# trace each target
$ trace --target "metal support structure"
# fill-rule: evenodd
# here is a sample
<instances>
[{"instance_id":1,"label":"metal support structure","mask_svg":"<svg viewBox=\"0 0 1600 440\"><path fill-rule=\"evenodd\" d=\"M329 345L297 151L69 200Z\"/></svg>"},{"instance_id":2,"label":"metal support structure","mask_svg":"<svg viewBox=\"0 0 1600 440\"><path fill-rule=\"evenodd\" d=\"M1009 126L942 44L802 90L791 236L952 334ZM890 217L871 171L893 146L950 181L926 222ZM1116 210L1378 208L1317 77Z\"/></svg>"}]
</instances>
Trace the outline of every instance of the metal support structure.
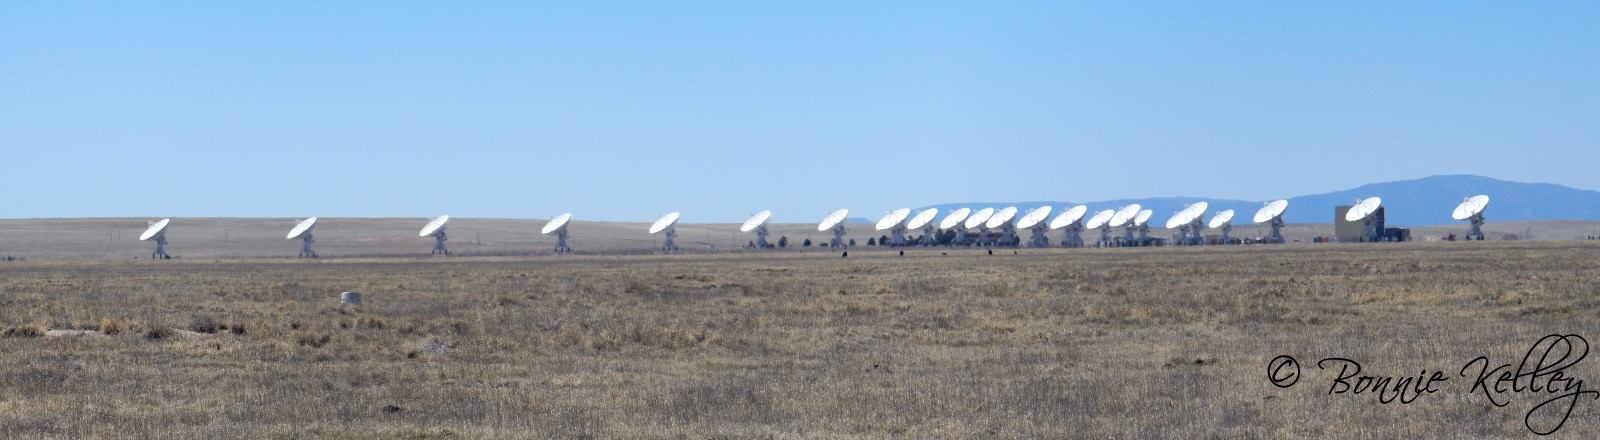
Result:
<instances>
[{"instance_id":1,"label":"metal support structure","mask_svg":"<svg viewBox=\"0 0 1600 440\"><path fill-rule=\"evenodd\" d=\"M675 252L679 248L675 245L674 240L676 237L675 225L670 225L662 231L664 238L663 244L661 249L665 252Z\"/></svg>"},{"instance_id":2,"label":"metal support structure","mask_svg":"<svg viewBox=\"0 0 1600 440\"><path fill-rule=\"evenodd\" d=\"M931 246L936 244L937 227L931 222L922 228L922 235L919 244L923 246Z\"/></svg>"},{"instance_id":3,"label":"metal support structure","mask_svg":"<svg viewBox=\"0 0 1600 440\"><path fill-rule=\"evenodd\" d=\"M955 233L951 243L953 245L968 245L966 229L963 225L959 224L951 228Z\"/></svg>"},{"instance_id":4,"label":"metal support structure","mask_svg":"<svg viewBox=\"0 0 1600 440\"><path fill-rule=\"evenodd\" d=\"M986 224L978 225L978 238L974 241L975 245L981 246L990 245L989 236L990 231Z\"/></svg>"},{"instance_id":5,"label":"metal support structure","mask_svg":"<svg viewBox=\"0 0 1600 440\"><path fill-rule=\"evenodd\" d=\"M1469 218L1471 225L1471 229L1465 238L1468 240L1474 240L1483 241L1485 237L1481 229L1482 225L1486 222L1482 212L1480 212Z\"/></svg>"},{"instance_id":6,"label":"metal support structure","mask_svg":"<svg viewBox=\"0 0 1600 440\"><path fill-rule=\"evenodd\" d=\"M571 251L566 242L568 235L565 225L564 225L555 232L557 242L554 248L554 252L559 253L566 253Z\"/></svg>"},{"instance_id":7,"label":"metal support structure","mask_svg":"<svg viewBox=\"0 0 1600 440\"><path fill-rule=\"evenodd\" d=\"M1029 228L1031 233L1028 245L1029 247L1040 248L1049 246L1049 239L1046 234L1049 229L1047 223L1042 221Z\"/></svg>"},{"instance_id":8,"label":"metal support structure","mask_svg":"<svg viewBox=\"0 0 1600 440\"><path fill-rule=\"evenodd\" d=\"M1193 234L1185 239L1193 245L1200 246L1206 244L1203 233L1205 225L1201 217L1197 215L1194 220L1190 222L1188 229Z\"/></svg>"},{"instance_id":9,"label":"metal support structure","mask_svg":"<svg viewBox=\"0 0 1600 440\"><path fill-rule=\"evenodd\" d=\"M1220 240L1220 244L1227 245L1225 244L1230 244L1230 234L1232 227L1231 222L1226 222L1219 228L1221 232Z\"/></svg>"},{"instance_id":10,"label":"metal support structure","mask_svg":"<svg viewBox=\"0 0 1600 440\"><path fill-rule=\"evenodd\" d=\"M1084 244L1081 235L1082 227L1081 223L1075 223L1063 228L1063 235L1061 243L1061 247L1074 248L1084 247Z\"/></svg>"},{"instance_id":11,"label":"metal support structure","mask_svg":"<svg viewBox=\"0 0 1600 440\"><path fill-rule=\"evenodd\" d=\"M1000 233L1001 235L993 244L998 245L1010 246L1014 243L1016 243L1016 238L1015 227L1011 222L1007 222L1002 225Z\"/></svg>"},{"instance_id":12,"label":"metal support structure","mask_svg":"<svg viewBox=\"0 0 1600 440\"><path fill-rule=\"evenodd\" d=\"M1101 233L1101 239L1100 237L1099 247L1108 247L1111 242L1111 227L1107 226L1103 226L1099 228Z\"/></svg>"},{"instance_id":13,"label":"metal support structure","mask_svg":"<svg viewBox=\"0 0 1600 440\"><path fill-rule=\"evenodd\" d=\"M433 235L435 237L436 241L435 245L430 255L449 255L450 253L446 247L445 242L448 240L445 231L441 230Z\"/></svg>"},{"instance_id":14,"label":"metal support structure","mask_svg":"<svg viewBox=\"0 0 1600 440\"><path fill-rule=\"evenodd\" d=\"M1281 244L1285 243L1284 237L1281 234L1280 229L1286 225L1280 216L1276 216L1269 222L1270 232L1268 236L1264 241L1268 243L1277 244Z\"/></svg>"},{"instance_id":15,"label":"metal support structure","mask_svg":"<svg viewBox=\"0 0 1600 440\"><path fill-rule=\"evenodd\" d=\"M830 248L845 248L847 243L844 239L846 232L843 221L841 221L831 229L834 235L830 242Z\"/></svg>"},{"instance_id":16,"label":"metal support structure","mask_svg":"<svg viewBox=\"0 0 1600 440\"><path fill-rule=\"evenodd\" d=\"M170 259L170 257L164 250L164 246L168 243L163 233L162 235L155 237L156 248L151 255L152 259Z\"/></svg>"},{"instance_id":17,"label":"metal support structure","mask_svg":"<svg viewBox=\"0 0 1600 440\"><path fill-rule=\"evenodd\" d=\"M755 245L759 249L764 249L773 247L767 240L769 232L767 225L763 222L762 224L756 227L753 231L756 235Z\"/></svg>"},{"instance_id":18,"label":"metal support structure","mask_svg":"<svg viewBox=\"0 0 1600 440\"><path fill-rule=\"evenodd\" d=\"M314 243L313 235L308 231L301 235L302 247L296 258L318 258L317 254L312 249L311 244Z\"/></svg>"},{"instance_id":19,"label":"metal support structure","mask_svg":"<svg viewBox=\"0 0 1600 440\"><path fill-rule=\"evenodd\" d=\"M1130 222L1124 226L1125 232L1123 238L1123 246L1133 246L1133 243L1136 243L1135 238L1135 232L1137 228L1132 222Z\"/></svg>"},{"instance_id":20,"label":"metal support structure","mask_svg":"<svg viewBox=\"0 0 1600 440\"><path fill-rule=\"evenodd\" d=\"M889 246L905 246L907 243L905 237L907 230L903 222L902 222L889 229L889 233L890 241ZM883 243L879 243L879 245L884 245Z\"/></svg>"}]
</instances>

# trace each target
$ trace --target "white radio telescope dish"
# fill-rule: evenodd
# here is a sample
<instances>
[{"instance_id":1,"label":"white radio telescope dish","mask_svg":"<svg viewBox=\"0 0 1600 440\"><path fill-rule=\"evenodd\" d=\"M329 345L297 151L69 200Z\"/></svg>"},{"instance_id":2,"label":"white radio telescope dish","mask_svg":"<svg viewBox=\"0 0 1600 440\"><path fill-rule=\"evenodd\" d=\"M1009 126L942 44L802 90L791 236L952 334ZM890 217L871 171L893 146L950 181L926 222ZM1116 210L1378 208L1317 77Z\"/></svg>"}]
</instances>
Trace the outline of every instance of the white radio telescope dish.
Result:
<instances>
[{"instance_id":1,"label":"white radio telescope dish","mask_svg":"<svg viewBox=\"0 0 1600 440\"><path fill-rule=\"evenodd\" d=\"M991 207L987 208L983 208L975 212L968 216L964 224L965 227L970 228L975 228L985 224L989 218L993 216L995 209Z\"/></svg>"},{"instance_id":2,"label":"white radio telescope dish","mask_svg":"<svg viewBox=\"0 0 1600 440\"><path fill-rule=\"evenodd\" d=\"M760 249L765 249L774 247L767 241L768 233L767 223L771 216L771 210L765 210L755 213L740 226L740 232L750 232L754 231L758 238L752 243L755 248Z\"/></svg>"},{"instance_id":3,"label":"white radio telescope dish","mask_svg":"<svg viewBox=\"0 0 1600 440\"><path fill-rule=\"evenodd\" d=\"M995 228L1000 227L1014 219L1018 210L1016 206L1008 206L997 211L986 220L985 225L986 228Z\"/></svg>"},{"instance_id":4,"label":"white radio telescope dish","mask_svg":"<svg viewBox=\"0 0 1600 440\"><path fill-rule=\"evenodd\" d=\"M139 239L142 241L149 240L156 237L164 235L165 230L170 223L170 219L161 219L163 220L148 222L148 228L141 235Z\"/></svg>"},{"instance_id":5,"label":"white radio telescope dish","mask_svg":"<svg viewBox=\"0 0 1600 440\"><path fill-rule=\"evenodd\" d=\"M938 208L930 208L919 212L906 222L908 229L918 229L931 223L938 213Z\"/></svg>"},{"instance_id":6,"label":"white radio telescope dish","mask_svg":"<svg viewBox=\"0 0 1600 440\"><path fill-rule=\"evenodd\" d=\"M1373 197L1362 200L1360 200L1346 212L1345 220L1351 222L1363 220L1369 216L1381 206L1381 199L1378 197Z\"/></svg>"},{"instance_id":7,"label":"white radio telescope dish","mask_svg":"<svg viewBox=\"0 0 1600 440\"><path fill-rule=\"evenodd\" d=\"M436 240L435 246L430 255L435 254L450 255L445 245L447 238L445 230L446 223L451 219L448 215L443 215L431 219L422 229L419 233L419 237L424 237L433 236Z\"/></svg>"},{"instance_id":8,"label":"white radio telescope dish","mask_svg":"<svg viewBox=\"0 0 1600 440\"><path fill-rule=\"evenodd\" d=\"M909 208L902 208L888 212L876 225L877 230L889 230L889 243L877 243L881 246L903 246L906 245L905 234L908 229L906 221L911 212Z\"/></svg>"},{"instance_id":9,"label":"white radio telescope dish","mask_svg":"<svg viewBox=\"0 0 1600 440\"><path fill-rule=\"evenodd\" d=\"M771 216L771 210L764 210L754 214L741 225L740 232L750 232L761 226L765 225L767 221Z\"/></svg>"},{"instance_id":10,"label":"white radio telescope dish","mask_svg":"<svg viewBox=\"0 0 1600 440\"><path fill-rule=\"evenodd\" d=\"M1289 201L1280 199L1271 202L1267 202L1253 217L1253 221L1258 224L1264 222L1268 222L1271 229L1270 233L1263 241L1269 243L1283 244L1285 241L1280 231L1285 224L1282 218Z\"/></svg>"},{"instance_id":11,"label":"white radio telescope dish","mask_svg":"<svg viewBox=\"0 0 1600 440\"><path fill-rule=\"evenodd\" d=\"M1175 229L1190 224L1202 216L1208 207L1208 203L1203 201L1192 204L1186 205L1185 208L1179 211L1172 216L1167 223L1165 227Z\"/></svg>"},{"instance_id":12,"label":"white radio telescope dish","mask_svg":"<svg viewBox=\"0 0 1600 440\"><path fill-rule=\"evenodd\" d=\"M1099 229L1101 233L1101 237L1099 246L1104 247L1110 244L1110 230L1115 226L1109 225L1110 221L1116 214L1117 210L1105 210L1099 212L1088 220L1086 226L1087 229Z\"/></svg>"},{"instance_id":13,"label":"white radio telescope dish","mask_svg":"<svg viewBox=\"0 0 1600 440\"><path fill-rule=\"evenodd\" d=\"M170 259L170 257L164 250L164 246L167 242L165 235L165 231L170 223L170 219L163 219L158 221L153 221L147 222L147 229L141 235L139 239L142 241L151 240L155 241L156 247L152 254L152 259Z\"/></svg>"},{"instance_id":14,"label":"white radio telescope dish","mask_svg":"<svg viewBox=\"0 0 1600 440\"><path fill-rule=\"evenodd\" d=\"M1217 212L1208 223L1208 228L1219 228L1225 224L1230 223L1232 218L1234 215L1234 211L1230 209Z\"/></svg>"},{"instance_id":15,"label":"white radio telescope dish","mask_svg":"<svg viewBox=\"0 0 1600 440\"><path fill-rule=\"evenodd\" d=\"M1153 210L1147 209L1143 209L1134 217L1133 222L1136 226L1141 226L1145 225L1153 214Z\"/></svg>"},{"instance_id":16,"label":"white radio telescope dish","mask_svg":"<svg viewBox=\"0 0 1600 440\"><path fill-rule=\"evenodd\" d=\"M1050 221L1049 225L1051 229L1059 229L1078 222L1087 212L1087 205L1079 205L1072 208L1064 210L1056 217Z\"/></svg>"},{"instance_id":17,"label":"white radio telescope dish","mask_svg":"<svg viewBox=\"0 0 1600 440\"><path fill-rule=\"evenodd\" d=\"M286 239L294 239L299 238L304 234L311 232L317 220L317 217L311 217L298 221L295 227L287 234Z\"/></svg>"},{"instance_id":18,"label":"white radio telescope dish","mask_svg":"<svg viewBox=\"0 0 1600 440\"><path fill-rule=\"evenodd\" d=\"M1050 229L1046 221L1053 208L1049 206L1041 206L1030 209L1019 218L1016 225L1019 228L1030 230L1029 247L1049 247L1049 242L1048 238L1045 234Z\"/></svg>"},{"instance_id":19,"label":"white radio telescope dish","mask_svg":"<svg viewBox=\"0 0 1600 440\"><path fill-rule=\"evenodd\" d=\"M1452 214L1452 218L1456 220L1466 220L1483 212L1490 198L1484 194L1475 196L1464 198L1463 202L1456 207Z\"/></svg>"},{"instance_id":20,"label":"white radio telescope dish","mask_svg":"<svg viewBox=\"0 0 1600 440\"><path fill-rule=\"evenodd\" d=\"M312 231L318 217L312 217L299 221L295 227L287 234L286 239L302 239L302 248L296 258L302 258L307 257L314 258L318 258L317 254L311 249L311 245L314 241Z\"/></svg>"},{"instance_id":21,"label":"white radio telescope dish","mask_svg":"<svg viewBox=\"0 0 1600 440\"><path fill-rule=\"evenodd\" d=\"M1213 216L1208 225L1211 229L1219 229L1221 233L1219 242L1225 245L1230 244L1231 221L1235 212L1231 209L1227 209L1219 212Z\"/></svg>"},{"instance_id":22,"label":"white radio telescope dish","mask_svg":"<svg viewBox=\"0 0 1600 440\"><path fill-rule=\"evenodd\" d=\"M1064 247L1082 247L1083 243L1081 237L1081 233L1083 226L1080 221L1087 211L1086 205L1079 205L1062 211L1062 213L1049 222L1049 229L1066 229L1063 233L1061 245Z\"/></svg>"},{"instance_id":23,"label":"white radio telescope dish","mask_svg":"<svg viewBox=\"0 0 1600 440\"><path fill-rule=\"evenodd\" d=\"M903 221L907 219L911 212L909 208L901 208L886 213L876 224L876 230L886 230L901 225Z\"/></svg>"},{"instance_id":24,"label":"white radio telescope dish","mask_svg":"<svg viewBox=\"0 0 1600 440\"><path fill-rule=\"evenodd\" d=\"M567 227L573 214L569 212L558 215L554 217L542 228L541 233L547 235L555 232L557 239L557 243L554 249L556 253L570 252L570 248L566 245L567 233Z\"/></svg>"},{"instance_id":25,"label":"white radio telescope dish","mask_svg":"<svg viewBox=\"0 0 1600 440\"><path fill-rule=\"evenodd\" d=\"M1465 198L1461 204L1454 211L1451 217L1457 220L1469 220L1471 223L1471 228L1465 238L1468 240L1476 240L1480 241L1484 240L1484 235L1480 229L1484 223L1484 211L1489 201L1488 195L1477 195Z\"/></svg>"},{"instance_id":26,"label":"white radio telescope dish","mask_svg":"<svg viewBox=\"0 0 1600 440\"><path fill-rule=\"evenodd\" d=\"M1015 206L1009 206L996 211L986 220L983 229L993 229L998 228L1000 231L1000 236L990 243L996 245L1010 245L1015 242L1015 227L1011 221L1015 218L1018 210Z\"/></svg>"},{"instance_id":27,"label":"white radio telescope dish","mask_svg":"<svg viewBox=\"0 0 1600 440\"><path fill-rule=\"evenodd\" d=\"M935 244L934 236L936 231L936 225L931 221L938 215L938 208L930 208L919 212L911 217L906 223L907 230L922 229L922 235L919 241L920 245L927 246Z\"/></svg>"},{"instance_id":28,"label":"white radio telescope dish","mask_svg":"<svg viewBox=\"0 0 1600 440\"><path fill-rule=\"evenodd\" d=\"M572 213L563 213L552 218L541 230L541 234L549 234L565 228L572 216Z\"/></svg>"},{"instance_id":29,"label":"white radio telescope dish","mask_svg":"<svg viewBox=\"0 0 1600 440\"><path fill-rule=\"evenodd\" d=\"M963 222L969 215L973 211L969 208L962 207L950 212L940 223L939 228L948 230L963 224Z\"/></svg>"},{"instance_id":30,"label":"white radio telescope dish","mask_svg":"<svg viewBox=\"0 0 1600 440\"><path fill-rule=\"evenodd\" d=\"M1281 199L1266 203L1254 216L1253 223L1260 223L1268 221L1281 216L1289 205L1287 200Z\"/></svg>"},{"instance_id":31,"label":"white radio telescope dish","mask_svg":"<svg viewBox=\"0 0 1600 440\"><path fill-rule=\"evenodd\" d=\"M1115 210L1105 210L1099 212L1088 220L1086 226L1087 229L1095 229L1100 227L1106 225L1116 212Z\"/></svg>"},{"instance_id":32,"label":"white radio telescope dish","mask_svg":"<svg viewBox=\"0 0 1600 440\"><path fill-rule=\"evenodd\" d=\"M1125 225L1137 215L1141 208L1139 204L1131 204L1119 209L1111 218L1108 224L1112 227L1117 227Z\"/></svg>"},{"instance_id":33,"label":"white radio telescope dish","mask_svg":"<svg viewBox=\"0 0 1600 440\"><path fill-rule=\"evenodd\" d=\"M1049 206L1041 206L1035 208L1029 209L1023 216L1019 218L1016 227L1024 229L1028 229L1043 223L1053 209Z\"/></svg>"},{"instance_id":34,"label":"white radio telescope dish","mask_svg":"<svg viewBox=\"0 0 1600 440\"><path fill-rule=\"evenodd\" d=\"M672 212L658 218L649 229L649 233L653 234L661 232L666 229L675 225L680 216L680 212Z\"/></svg>"},{"instance_id":35,"label":"white radio telescope dish","mask_svg":"<svg viewBox=\"0 0 1600 440\"><path fill-rule=\"evenodd\" d=\"M680 216L680 212L671 212L660 217L649 229L649 234L663 233L664 239L663 244L661 248L663 252L673 252L678 249L675 245L674 240L676 236L675 225Z\"/></svg>"},{"instance_id":36,"label":"white radio telescope dish","mask_svg":"<svg viewBox=\"0 0 1600 440\"><path fill-rule=\"evenodd\" d=\"M845 247L846 245L844 238L846 231L844 226L844 222L848 213L848 209L839 209L829 213L818 226L818 231L833 231L834 237L830 242L830 247Z\"/></svg>"}]
</instances>

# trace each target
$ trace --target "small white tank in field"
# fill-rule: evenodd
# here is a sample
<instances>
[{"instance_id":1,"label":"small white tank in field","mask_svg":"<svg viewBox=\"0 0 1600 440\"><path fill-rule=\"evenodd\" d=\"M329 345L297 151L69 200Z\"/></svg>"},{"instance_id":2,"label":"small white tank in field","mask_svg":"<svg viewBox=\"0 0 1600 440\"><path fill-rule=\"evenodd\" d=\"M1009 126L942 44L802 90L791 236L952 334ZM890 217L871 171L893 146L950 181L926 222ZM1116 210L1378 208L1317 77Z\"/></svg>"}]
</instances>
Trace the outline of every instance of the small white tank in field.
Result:
<instances>
[{"instance_id":1,"label":"small white tank in field","mask_svg":"<svg viewBox=\"0 0 1600 440\"><path fill-rule=\"evenodd\" d=\"M342 292L340 299L341 304L345 304L362 305L362 298L360 292L354 292L349 291L345 292Z\"/></svg>"}]
</instances>

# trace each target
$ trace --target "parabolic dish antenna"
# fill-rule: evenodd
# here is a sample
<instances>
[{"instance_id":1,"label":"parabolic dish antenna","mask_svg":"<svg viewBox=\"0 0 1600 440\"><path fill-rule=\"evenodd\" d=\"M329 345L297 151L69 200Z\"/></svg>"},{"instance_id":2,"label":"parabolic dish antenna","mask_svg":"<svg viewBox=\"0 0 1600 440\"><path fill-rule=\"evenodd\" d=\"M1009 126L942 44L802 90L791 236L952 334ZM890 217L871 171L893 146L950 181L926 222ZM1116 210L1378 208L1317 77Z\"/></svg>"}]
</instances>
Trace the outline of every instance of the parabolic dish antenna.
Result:
<instances>
[{"instance_id":1,"label":"parabolic dish antenna","mask_svg":"<svg viewBox=\"0 0 1600 440\"><path fill-rule=\"evenodd\" d=\"M1185 208L1179 211L1172 216L1166 224L1166 227L1175 229L1193 223L1202 216L1208 207L1208 203L1203 201L1192 204L1186 205Z\"/></svg>"},{"instance_id":2,"label":"parabolic dish antenna","mask_svg":"<svg viewBox=\"0 0 1600 440\"><path fill-rule=\"evenodd\" d=\"M1139 204L1131 204L1120 209L1112 216L1108 224L1112 227L1117 227L1125 225L1137 215L1141 208Z\"/></svg>"},{"instance_id":3,"label":"parabolic dish antenna","mask_svg":"<svg viewBox=\"0 0 1600 440\"><path fill-rule=\"evenodd\" d=\"M666 229L675 225L680 216L680 212L672 212L662 216L650 227L649 232L651 234L659 233Z\"/></svg>"},{"instance_id":4,"label":"parabolic dish antenna","mask_svg":"<svg viewBox=\"0 0 1600 440\"><path fill-rule=\"evenodd\" d=\"M1485 195L1476 195L1478 196L1467 197L1453 212L1452 217L1457 220L1469 220L1471 223L1471 228L1465 238L1469 240L1475 240L1482 241L1484 238L1481 228L1485 221L1483 213L1490 198Z\"/></svg>"},{"instance_id":5,"label":"parabolic dish antenna","mask_svg":"<svg viewBox=\"0 0 1600 440\"><path fill-rule=\"evenodd\" d=\"M1282 215L1288 205L1288 201L1280 199L1265 204L1253 217L1253 223L1259 223L1266 222Z\"/></svg>"},{"instance_id":6,"label":"parabolic dish antenna","mask_svg":"<svg viewBox=\"0 0 1600 440\"><path fill-rule=\"evenodd\" d=\"M419 233L420 237L434 236L436 240L435 246L430 255L435 254L440 254L449 255L449 252L445 245L447 239L447 235L445 229L446 224L450 219L447 214L431 219Z\"/></svg>"},{"instance_id":7,"label":"parabolic dish antenna","mask_svg":"<svg viewBox=\"0 0 1600 440\"><path fill-rule=\"evenodd\" d=\"M899 225L910 216L910 208L901 208L889 212L876 223L876 230L886 230L895 227Z\"/></svg>"},{"instance_id":8,"label":"parabolic dish antenna","mask_svg":"<svg viewBox=\"0 0 1600 440\"><path fill-rule=\"evenodd\" d=\"M1346 212L1345 221L1359 221L1369 216L1381 206L1381 199L1378 197L1373 197L1362 200L1360 200Z\"/></svg>"},{"instance_id":9,"label":"parabolic dish antenna","mask_svg":"<svg viewBox=\"0 0 1600 440\"><path fill-rule=\"evenodd\" d=\"M763 210L763 211L755 213L741 225L740 232L749 232L754 231L758 237L752 244L759 249L765 249L774 247L766 240L769 233L766 223L770 218L771 214L771 210Z\"/></svg>"},{"instance_id":10,"label":"parabolic dish antenna","mask_svg":"<svg viewBox=\"0 0 1600 440\"><path fill-rule=\"evenodd\" d=\"M943 219L939 225L940 229L950 229L962 224L962 223L970 214L972 212L970 208L963 207L955 210L950 213Z\"/></svg>"},{"instance_id":11,"label":"parabolic dish antenna","mask_svg":"<svg viewBox=\"0 0 1600 440\"><path fill-rule=\"evenodd\" d=\"M1031 235L1029 241L1029 247L1048 247L1049 241L1045 234L1049 229L1045 221L1052 209L1050 206L1041 206L1030 209L1019 218L1017 223L1017 227L1031 230Z\"/></svg>"},{"instance_id":12,"label":"parabolic dish antenna","mask_svg":"<svg viewBox=\"0 0 1600 440\"><path fill-rule=\"evenodd\" d=\"M1218 228L1227 223L1229 223L1234 215L1234 211L1230 209L1224 210L1215 214L1209 222L1207 227L1214 228Z\"/></svg>"},{"instance_id":13,"label":"parabolic dish antenna","mask_svg":"<svg viewBox=\"0 0 1600 440\"><path fill-rule=\"evenodd\" d=\"M299 238L303 235L311 231L317 220L317 217L311 217L306 219L299 221L295 227L288 233L286 239L294 239Z\"/></svg>"},{"instance_id":14,"label":"parabolic dish antenna","mask_svg":"<svg viewBox=\"0 0 1600 440\"><path fill-rule=\"evenodd\" d=\"M985 225L986 228L998 228L1014 219L1018 210L1015 206L1010 206L1001 209L995 212L986 220Z\"/></svg>"},{"instance_id":15,"label":"parabolic dish antenna","mask_svg":"<svg viewBox=\"0 0 1600 440\"><path fill-rule=\"evenodd\" d=\"M771 216L771 210L764 210L754 214L741 225L740 232L749 232L759 227L764 225Z\"/></svg>"},{"instance_id":16,"label":"parabolic dish antenna","mask_svg":"<svg viewBox=\"0 0 1600 440\"><path fill-rule=\"evenodd\" d=\"M1142 210L1134 217L1133 222L1135 226L1144 226L1148 221L1153 214L1153 210L1147 209Z\"/></svg>"},{"instance_id":17,"label":"parabolic dish antenna","mask_svg":"<svg viewBox=\"0 0 1600 440\"><path fill-rule=\"evenodd\" d=\"M1048 217L1052 210L1051 206L1040 206L1029 210L1018 220L1017 227L1024 229L1031 228L1043 222Z\"/></svg>"},{"instance_id":18,"label":"parabolic dish antenna","mask_svg":"<svg viewBox=\"0 0 1600 440\"><path fill-rule=\"evenodd\" d=\"M142 241L154 239L156 247L152 254L152 259L169 259L170 257L164 250L164 246L167 242L164 233L170 222L170 218L157 221L148 222L147 230L141 234L140 239Z\"/></svg>"},{"instance_id":19,"label":"parabolic dish antenna","mask_svg":"<svg viewBox=\"0 0 1600 440\"><path fill-rule=\"evenodd\" d=\"M907 229L917 229L929 224L936 216L938 212L937 208L930 208L919 212L907 222Z\"/></svg>"},{"instance_id":20,"label":"parabolic dish antenna","mask_svg":"<svg viewBox=\"0 0 1600 440\"><path fill-rule=\"evenodd\" d=\"M660 217L649 229L649 234L663 233L664 238L661 250L664 252L672 252L677 250L674 240L676 236L675 225L680 216L680 212L671 212Z\"/></svg>"},{"instance_id":21,"label":"parabolic dish antenna","mask_svg":"<svg viewBox=\"0 0 1600 440\"><path fill-rule=\"evenodd\" d=\"M848 213L848 209L839 209L830 213L819 225L818 231L832 231L834 236L830 242L830 247L845 247L846 243L844 239L845 233L844 221Z\"/></svg>"},{"instance_id":22,"label":"parabolic dish antenna","mask_svg":"<svg viewBox=\"0 0 1600 440\"><path fill-rule=\"evenodd\" d=\"M994 215L995 211L993 207L981 209L970 215L965 221L964 226L968 228L975 228L981 225L985 225L987 220Z\"/></svg>"},{"instance_id":23,"label":"parabolic dish antenna","mask_svg":"<svg viewBox=\"0 0 1600 440\"><path fill-rule=\"evenodd\" d=\"M156 237L164 236L164 232L170 222L170 219L163 219L158 221L150 222L147 230L142 233L139 239L142 241L149 240Z\"/></svg>"},{"instance_id":24,"label":"parabolic dish antenna","mask_svg":"<svg viewBox=\"0 0 1600 440\"><path fill-rule=\"evenodd\" d=\"M834 228L842 223L845 219L848 213L848 209L839 209L829 213L819 224L818 231L827 231Z\"/></svg>"},{"instance_id":25,"label":"parabolic dish antenna","mask_svg":"<svg viewBox=\"0 0 1600 440\"><path fill-rule=\"evenodd\" d=\"M302 240L302 248L296 258L308 257L313 258L319 258L311 248L311 245L314 241L312 231L318 217L311 217L306 219L299 221L295 227L289 232L286 238L291 240L298 238Z\"/></svg>"},{"instance_id":26,"label":"parabolic dish antenna","mask_svg":"<svg viewBox=\"0 0 1600 440\"><path fill-rule=\"evenodd\" d=\"M1086 229L1095 229L1105 225L1109 222L1111 218L1115 215L1116 211L1112 210L1105 210L1099 212L1088 220L1086 225Z\"/></svg>"},{"instance_id":27,"label":"parabolic dish antenna","mask_svg":"<svg viewBox=\"0 0 1600 440\"><path fill-rule=\"evenodd\" d=\"M1281 228L1285 226L1282 218L1289 201L1280 199L1265 204L1255 215L1253 219L1255 223L1268 222L1272 232L1263 240L1266 242L1280 244L1285 242L1281 234Z\"/></svg>"},{"instance_id":28,"label":"parabolic dish antenna","mask_svg":"<svg viewBox=\"0 0 1600 440\"><path fill-rule=\"evenodd\" d=\"M568 223L572 217L572 213L563 213L551 219L541 230L541 234L548 234L564 228Z\"/></svg>"},{"instance_id":29,"label":"parabolic dish antenna","mask_svg":"<svg viewBox=\"0 0 1600 440\"><path fill-rule=\"evenodd\" d=\"M558 253L565 252L570 252L570 248L566 245L566 240L568 236L567 227L572 216L571 212L558 215L554 217L542 228L541 233L546 235L556 233L557 241L554 251Z\"/></svg>"},{"instance_id":30,"label":"parabolic dish antenna","mask_svg":"<svg viewBox=\"0 0 1600 440\"><path fill-rule=\"evenodd\" d=\"M1456 220L1466 220L1475 216L1483 212L1489 200L1488 195L1478 195L1465 198L1463 202L1456 207L1452 214L1452 218Z\"/></svg>"},{"instance_id":31,"label":"parabolic dish antenna","mask_svg":"<svg viewBox=\"0 0 1600 440\"><path fill-rule=\"evenodd\" d=\"M423 227L419 233L419 237L433 236L442 232L446 224L451 218L447 215L443 215L438 217L433 218Z\"/></svg>"},{"instance_id":32,"label":"parabolic dish antenna","mask_svg":"<svg viewBox=\"0 0 1600 440\"><path fill-rule=\"evenodd\" d=\"M1049 227L1052 229L1058 229L1072 224L1082 219L1087 210L1086 205L1079 205L1072 208L1065 210L1050 222Z\"/></svg>"}]
</instances>

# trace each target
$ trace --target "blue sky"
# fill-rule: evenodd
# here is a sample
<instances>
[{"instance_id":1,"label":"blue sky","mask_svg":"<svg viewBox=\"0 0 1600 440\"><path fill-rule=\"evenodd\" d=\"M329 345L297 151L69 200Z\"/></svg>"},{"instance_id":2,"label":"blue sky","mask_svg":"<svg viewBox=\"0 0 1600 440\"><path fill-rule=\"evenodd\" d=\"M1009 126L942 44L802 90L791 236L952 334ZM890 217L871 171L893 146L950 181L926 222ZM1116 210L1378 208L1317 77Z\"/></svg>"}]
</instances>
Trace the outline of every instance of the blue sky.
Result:
<instances>
[{"instance_id":1,"label":"blue sky","mask_svg":"<svg viewBox=\"0 0 1600 440\"><path fill-rule=\"evenodd\" d=\"M1101 200L1164 195L1265 200L1439 174L1467 174L1600 190L1600 2L1455 2L1071 3L653 2L427 3L425 2L0 2L0 128L2 217L213 216L547 217L571 210L579 220L650 221L663 212L681 210L685 222L737 222L753 211L772 208L776 222L814 222L840 206L867 218L892 208L964 201Z\"/></svg>"}]
</instances>

